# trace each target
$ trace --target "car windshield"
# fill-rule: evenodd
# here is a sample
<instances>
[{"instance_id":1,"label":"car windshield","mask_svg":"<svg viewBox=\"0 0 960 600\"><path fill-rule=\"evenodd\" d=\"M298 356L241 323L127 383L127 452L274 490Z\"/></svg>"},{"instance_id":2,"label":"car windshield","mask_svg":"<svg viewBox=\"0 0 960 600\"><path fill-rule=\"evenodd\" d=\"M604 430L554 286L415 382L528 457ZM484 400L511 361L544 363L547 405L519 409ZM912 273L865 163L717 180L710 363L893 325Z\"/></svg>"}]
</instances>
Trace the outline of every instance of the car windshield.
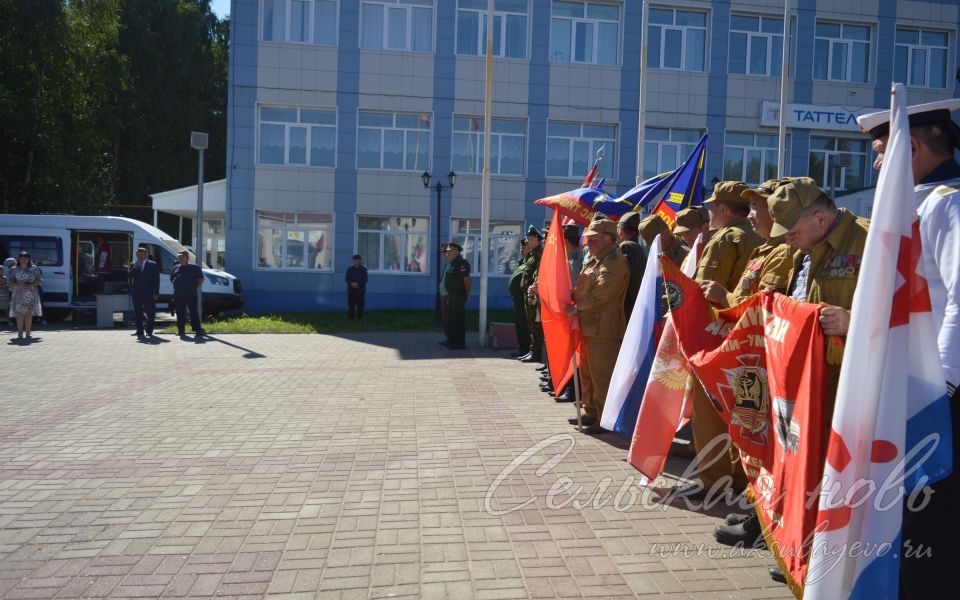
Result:
<instances>
[{"instance_id":1,"label":"car windshield","mask_svg":"<svg viewBox=\"0 0 960 600\"><path fill-rule=\"evenodd\" d=\"M187 251L189 256L189 263L196 264L196 256L192 251L181 244L177 240L170 238L165 238L163 241L165 245L173 251L174 256L178 256L181 251ZM210 268L205 262L202 268Z\"/></svg>"}]
</instances>

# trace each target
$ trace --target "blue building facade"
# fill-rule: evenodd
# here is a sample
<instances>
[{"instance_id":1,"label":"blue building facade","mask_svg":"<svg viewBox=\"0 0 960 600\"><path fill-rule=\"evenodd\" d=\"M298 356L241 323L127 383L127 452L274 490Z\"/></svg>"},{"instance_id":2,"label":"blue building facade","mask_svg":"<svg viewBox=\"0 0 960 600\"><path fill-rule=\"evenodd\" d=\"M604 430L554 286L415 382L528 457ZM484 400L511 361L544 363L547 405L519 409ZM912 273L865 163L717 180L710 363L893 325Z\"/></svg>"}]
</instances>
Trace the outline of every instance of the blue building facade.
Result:
<instances>
[{"instance_id":1,"label":"blue building facade","mask_svg":"<svg viewBox=\"0 0 960 600\"><path fill-rule=\"evenodd\" d=\"M342 309L345 301L344 273L353 254L361 253L370 271L368 307L432 308L437 284L437 245L451 239L460 242L478 274L484 83L484 47L487 0L234 0L232 4L228 113L226 268L243 280L248 312ZM706 179L739 179L755 184L776 174L783 15L783 2L696 1L651 2L647 32L641 26L641 1L495 0L491 211L490 306L508 308L507 277L518 259L520 238L528 225L543 226L549 215L534 199L577 187L599 150L606 190L621 193L636 183L641 42L647 34L649 69L642 177L672 169L686 156L704 131L710 133ZM911 104L957 96L959 10L957 1L794 0L790 17L787 175L809 175L834 194L874 185L869 142L852 121L856 114L888 106L890 81L906 81ZM421 181L424 171L431 175L429 189ZM443 185L438 208L436 181ZM447 173L458 175L450 189Z\"/></svg>"}]
</instances>

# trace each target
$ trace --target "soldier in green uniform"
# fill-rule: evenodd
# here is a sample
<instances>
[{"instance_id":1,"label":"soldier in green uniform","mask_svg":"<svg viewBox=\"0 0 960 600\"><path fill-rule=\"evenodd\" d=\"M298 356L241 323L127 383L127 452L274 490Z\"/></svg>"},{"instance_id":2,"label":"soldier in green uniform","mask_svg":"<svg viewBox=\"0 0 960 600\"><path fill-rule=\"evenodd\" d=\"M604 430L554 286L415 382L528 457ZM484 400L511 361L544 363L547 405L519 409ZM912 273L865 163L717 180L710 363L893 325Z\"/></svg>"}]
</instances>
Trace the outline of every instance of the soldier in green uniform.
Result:
<instances>
[{"instance_id":1,"label":"soldier in green uniform","mask_svg":"<svg viewBox=\"0 0 960 600\"><path fill-rule=\"evenodd\" d=\"M530 350L530 334L527 321L526 310L526 296L521 287L522 277L526 270L525 260L530 250L525 238L521 242L521 257L508 282L508 288L511 298L513 307L516 336L518 343L518 350L510 355L514 358L519 358L527 354Z\"/></svg>"},{"instance_id":2,"label":"soldier in green uniform","mask_svg":"<svg viewBox=\"0 0 960 600\"><path fill-rule=\"evenodd\" d=\"M709 223L709 215L707 209L700 207L691 207L679 211L676 215L676 223L673 231L674 235L679 237L687 247L692 249L697 237L702 234L704 235L703 244L709 241L710 234Z\"/></svg>"},{"instance_id":3,"label":"soldier in green uniform","mask_svg":"<svg viewBox=\"0 0 960 600\"><path fill-rule=\"evenodd\" d=\"M470 292L471 283L470 274L470 265L461 255L462 247L455 243L451 242L446 245L446 255L449 262L449 267L445 273L443 282L448 295L449 325L450 341L446 348L453 350L460 350L465 349L465 304Z\"/></svg>"},{"instance_id":4,"label":"soldier in green uniform","mask_svg":"<svg viewBox=\"0 0 960 600\"><path fill-rule=\"evenodd\" d=\"M672 232L664 220L658 215L654 214L641 221L638 227L640 235L644 240L648 249L658 234L661 235L661 241L662 253L678 266L681 266L689 251L689 250Z\"/></svg>"},{"instance_id":5,"label":"soldier in green uniform","mask_svg":"<svg viewBox=\"0 0 960 600\"><path fill-rule=\"evenodd\" d=\"M542 245L543 233L531 224L528 229L526 235L527 246L529 250L528 255L524 261L526 267L521 280L521 288L526 299L526 310L528 327L530 332L530 349L528 353L518 359L522 362L542 362L542 351L544 340L542 325L538 318L539 303L536 296L534 287L531 293L531 288L536 282L543 250Z\"/></svg>"}]
</instances>

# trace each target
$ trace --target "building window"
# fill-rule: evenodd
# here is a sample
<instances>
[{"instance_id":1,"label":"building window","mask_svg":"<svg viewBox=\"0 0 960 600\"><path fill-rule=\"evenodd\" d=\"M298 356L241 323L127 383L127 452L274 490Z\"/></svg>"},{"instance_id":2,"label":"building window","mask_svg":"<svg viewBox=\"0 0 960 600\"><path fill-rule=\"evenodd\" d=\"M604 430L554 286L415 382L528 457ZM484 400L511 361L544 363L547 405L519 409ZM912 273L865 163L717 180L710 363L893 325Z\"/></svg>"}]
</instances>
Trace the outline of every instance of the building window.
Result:
<instances>
[{"instance_id":1,"label":"building window","mask_svg":"<svg viewBox=\"0 0 960 600\"><path fill-rule=\"evenodd\" d=\"M490 251L488 265L488 275L509 277L520 262L520 243L523 238L523 223L518 221L501 221L491 220L489 226ZM480 272L479 268L481 244L480 233L480 219L454 219L451 224L452 240L464 248L462 256L470 262L473 274L479 276Z\"/></svg>"},{"instance_id":2,"label":"building window","mask_svg":"<svg viewBox=\"0 0 960 600\"><path fill-rule=\"evenodd\" d=\"M896 31L896 39L894 73L894 80L911 86L935 88L946 88L947 75L948 33L941 31L902 29L898 27Z\"/></svg>"},{"instance_id":3,"label":"building window","mask_svg":"<svg viewBox=\"0 0 960 600\"><path fill-rule=\"evenodd\" d=\"M361 13L361 48L399 50L419 52L432 52L433 32L433 0L378 0L374 2L363 1Z\"/></svg>"},{"instance_id":4,"label":"building window","mask_svg":"<svg viewBox=\"0 0 960 600\"><path fill-rule=\"evenodd\" d=\"M262 36L264 41L287 42L326 45L336 45L337 15L337 0L263 0Z\"/></svg>"},{"instance_id":5,"label":"building window","mask_svg":"<svg viewBox=\"0 0 960 600\"><path fill-rule=\"evenodd\" d=\"M648 67L653 68L674 69L694 71L704 71L706 60L706 22L707 16L705 12L650 8L648 20Z\"/></svg>"},{"instance_id":6,"label":"building window","mask_svg":"<svg viewBox=\"0 0 960 600\"><path fill-rule=\"evenodd\" d=\"M723 180L743 181L753 186L757 186L764 181L777 177L778 160L778 136L772 135L726 132L723 160Z\"/></svg>"},{"instance_id":7,"label":"building window","mask_svg":"<svg viewBox=\"0 0 960 600\"><path fill-rule=\"evenodd\" d=\"M580 179L586 175L592 166L598 152L603 147L602 158L599 164L599 176L614 179L616 139L616 126L606 125L554 122L550 121L547 127L547 176Z\"/></svg>"},{"instance_id":8,"label":"building window","mask_svg":"<svg viewBox=\"0 0 960 600\"><path fill-rule=\"evenodd\" d=\"M810 140L809 176L817 181L818 185L831 193L839 191L861 189L868 185L867 172L869 144L865 139L822 137L812 136Z\"/></svg>"},{"instance_id":9,"label":"building window","mask_svg":"<svg viewBox=\"0 0 960 600\"><path fill-rule=\"evenodd\" d=\"M731 15L730 33L729 72L733 74L744 74L780 77L782 71L783 27L784 23L782 18L739 15Z\"/></svg>"},{"instance_id":10,"label":"building window","mask_svg":"<svg viewBox=\"0 0 960 600\"><path fill-rule=\"evenodd\" d=\"M428 250L428 231L429 219L424 217L374 216L358 216L357 252L362 256L369 271L376 272L427 273L432 256Z\"/></svg>"},{"instance_id":11,"label":"building window","mask_svg":"<svg viewBox=\"0 0 960 600\"><path fill-rule=\"evenodd\" d=\"M610 65L616 65L618 61L618 48L620 24L620 4L588 2L571 2L555 0L552 3L552 12L550 42L550 56L552 61Z\"/></svg>"},{"instance_id":12,"label":"building window","mask_svg":"<svg viewBox=\"0 0 960 600\"><path fill-rule=\"evenodd\" d=\"M336 143L336 110L328 110L270 107L261 106L259 113L259 164L272 165L296 165L330 167L335 167Z\"/></svg>"},{"instance_id":13,"label":"building window","mask_svg":"<svg viewBox=\"0 0 960 600\"><path fill-rule=\"evenodd\" d=\"M647 179L661 173L674 171L686 160L693 151L702 134L699 130L693 130L659 128L649 127L645 129L644 141L643 178Z\"/></svg>"},{"instance_id":14,"label":"building window","mask_svg":"<svg viewBox=\"0 0 960 600\"><path fill-rule=\"evenodd\" d=\"M495 56L501 57L523 59L527 58L527 30L528 0L495 0L494 11L493 51ZM458 0L456 53L461 55L481 56L486 54L486 45L487 0Z\"/></svg>"},{"instance_id":15,"label":"building window","mask_svg":"<svg viewBox=\"0 0 960 600\"><path fill-rule=\"evenodd\" d=\"M328 271L332 270L333 247L333 220L330 214L310 213L257 212L257 228L259 252L258 267L263 268L287 270L313 270Z\"/></svg>"},{"instance_id":16,"label":"building window","mask_svg":"<svg viewBox=\"0 0 960 600\"><path fill-rule=\"evenodd\" d=\"M871 32L869 26L838 23L817 22L815 32L814 65L814 79L860 83L867 83L870 63L870 46Z\"/></svg>"},{"instance_id":17,"label":"building window","mask_svg":"<svg viewBox=\"0 0 960 600\"><path fill-rule=\"evenodd\" d=\"M430 145L431 141L430 128L430 116L426 114L411 114L361 111L358 116L358 135L357 168L420 171L429 169Z\"/></svg>"},{"instance_id":18,"label":"building window","mask_svg":"<svg viewBox=\"0 0 960 600\"><path fill-rule=\"evenodd\" d=\"M524 175L526 124L523 120L493 118L491 125L491 150L490 165L491 173L505 175ZM455 116L453 136L453 170L462 173L481 173L483 166L483 141L484 119L480 117L463 117Z\"/></svg>"}]
</instances>

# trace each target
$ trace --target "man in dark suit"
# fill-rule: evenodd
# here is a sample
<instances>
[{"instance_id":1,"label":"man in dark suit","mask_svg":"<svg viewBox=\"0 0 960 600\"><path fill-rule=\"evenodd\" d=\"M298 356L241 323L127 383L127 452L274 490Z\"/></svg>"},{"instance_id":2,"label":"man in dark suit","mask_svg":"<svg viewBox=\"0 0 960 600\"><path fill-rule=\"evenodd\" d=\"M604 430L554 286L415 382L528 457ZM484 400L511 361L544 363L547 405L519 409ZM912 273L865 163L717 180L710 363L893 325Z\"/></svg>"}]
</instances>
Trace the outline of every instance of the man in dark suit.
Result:
<instances>
[{"instance_id":1,"label":"man in dark suit","mask_svg":"<svg viewBox=\"0 0 960 600\"><path fill-rule=\"evenodd\" d=\"M138 338L142 338L145 330L147 336L152 336L155 322L155 303L159 296L159 266L148 258L147 248L139 247L136 252L136 261L130 265L130 290L135 318ZM144 317L146 317L146 327L144 327Z\"/></svg>"}]
</instances>

